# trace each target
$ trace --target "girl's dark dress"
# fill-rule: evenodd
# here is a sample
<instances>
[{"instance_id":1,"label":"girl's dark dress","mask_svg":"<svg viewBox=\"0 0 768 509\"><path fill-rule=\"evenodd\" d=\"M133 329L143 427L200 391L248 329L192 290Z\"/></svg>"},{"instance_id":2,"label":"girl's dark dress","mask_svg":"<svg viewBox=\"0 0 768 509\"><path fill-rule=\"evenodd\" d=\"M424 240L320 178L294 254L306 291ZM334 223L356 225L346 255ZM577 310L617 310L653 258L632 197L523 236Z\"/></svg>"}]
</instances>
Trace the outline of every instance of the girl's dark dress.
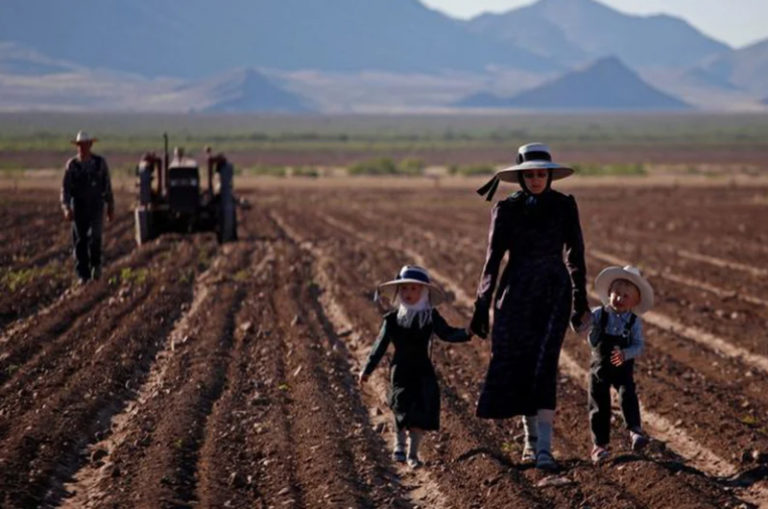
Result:
<instances>
[{"instance_id":1,"label":"girl's dark dress","mask_svg":"<svg viewBox=\"0 0 768 509\"><path fill-rule=\"evenodd\" d=\"M371 374L386 351L391 341L394 345L394 355L390 365L391 381L389 395L389 404L394 413L398 429L414 427L426 430L439 430L440 399L437 379L429 355L429 343L433 332L442 340L450 342L467 342L469 338L465 330L449 326L437 310L433 308L431 323L422 328L415 324L408 328L401 327L397 322L397 311L392 311L385 314L379 334L363 371L366 376Z\"/></svg>"},{"instance_id":2,"label":"girl's dark dress","mask_svg":"<svg viewBox=\"0 0 768 509\"><path fill-rule=\"evenodd\" d=\"M583 241L576 202L572 197L549 189L535 196L519 191L493 207L486 261L478 290L476 307L487 318L502 257L509 252L509 261L501 276L494 304L494 320L492 332L492 356L477 409L477 416L485 418L505 418L517 415L535 415L538 409L554 409L556 402L556 380L559 355L573 306L573 317L579 317L588 310L585 285L585 269Z\"/></svg>"}]
</instances>

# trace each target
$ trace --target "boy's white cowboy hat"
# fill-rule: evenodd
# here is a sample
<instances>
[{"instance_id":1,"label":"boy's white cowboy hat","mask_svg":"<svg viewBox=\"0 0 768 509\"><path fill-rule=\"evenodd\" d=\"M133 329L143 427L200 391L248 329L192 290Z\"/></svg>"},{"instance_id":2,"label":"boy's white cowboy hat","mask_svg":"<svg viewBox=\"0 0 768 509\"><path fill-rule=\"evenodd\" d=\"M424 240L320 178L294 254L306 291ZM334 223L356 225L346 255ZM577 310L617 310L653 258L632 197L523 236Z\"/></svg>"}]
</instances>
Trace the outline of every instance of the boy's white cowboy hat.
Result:
<instances>
[{"instance_id":1,"label":"boy's white cowboy hat","mask_svg":"<svg viewBox=\"0 0 768 509\"><path fill-rule=\"evenodd\" d=\"M641 302L632 310L635 314L642 314L652 308L654 303L654 294L653 289L646 279L642 276L640 270L636 267L630 265L623 267L613 266L603 269L596 278L595 283L595 290L602 303L607 305L609 298L609 290L613 282L619 279L624 279L629 281L637 287L640 293Z\"/></svg>"},{"instance_id":2,"label":"boy's white cowboy hat","mask_svg":"<svg viewBox=\"0 0 768 509\"><path fill-rule=\"evenodd\" d=\"M90 136L86 131L80 130L76 135L74 139L70 140L71 143L74 144L93 142L98 141L98 139Z\"/></svg>"},{"instance_id":3,"label":"boy's white cowboy hat","mask_svg":"<svg viewBox=\"0 0 768 509\"><path fill-rule=\"evenodd\" d=\"M397 276L392 280L378 285L376 294L385 297L392 302L396 294L398 286L404 284L418 284L428 287L430 295L430 301L433 306L445 301L445 295L440 288L433 284L426 269L418 266L410 265L405 265L400 270Z\"/></svg>"},{"instance_id":4,"label":"boy's white cowboy hat","mask_svg":"<svg viewBox=\"0 0 768 509\"><path fill-rule=\"evenodd\" d=\"M552 162L552 159L549 148L546 144L536 142L523 145L519 147L515 165L504 168L496 172L492 179L477 191L481 195L487 195L486 199L490 201L498 186L499 181L503 181L518 182L518 172L527 170L546 169L550 171L553 180L557 180L565 178L573 174L575 169Z\"/></svg>"}]
</instances>

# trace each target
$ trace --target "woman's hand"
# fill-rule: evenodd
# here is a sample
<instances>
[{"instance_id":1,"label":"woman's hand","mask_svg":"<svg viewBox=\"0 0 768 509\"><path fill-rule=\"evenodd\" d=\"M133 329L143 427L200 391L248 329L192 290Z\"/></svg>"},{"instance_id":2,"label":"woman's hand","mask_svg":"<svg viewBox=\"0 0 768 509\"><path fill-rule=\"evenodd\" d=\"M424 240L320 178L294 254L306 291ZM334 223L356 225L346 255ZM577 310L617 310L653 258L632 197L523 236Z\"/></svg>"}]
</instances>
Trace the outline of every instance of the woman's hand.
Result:
<instances>
[{"instance_id":1,"label":"woman's hand","mask_svg":"<svg viewBox=\"0 0 768 509\"><path fill-rule=\"evenodd\" d=\"M574 315L571 320L571 326L574 331L578 334L582 334L587 331L590 327L591 323L591 313L588 311L584 311L580 316L577 314Z\"/></svg>"}]
</instances>

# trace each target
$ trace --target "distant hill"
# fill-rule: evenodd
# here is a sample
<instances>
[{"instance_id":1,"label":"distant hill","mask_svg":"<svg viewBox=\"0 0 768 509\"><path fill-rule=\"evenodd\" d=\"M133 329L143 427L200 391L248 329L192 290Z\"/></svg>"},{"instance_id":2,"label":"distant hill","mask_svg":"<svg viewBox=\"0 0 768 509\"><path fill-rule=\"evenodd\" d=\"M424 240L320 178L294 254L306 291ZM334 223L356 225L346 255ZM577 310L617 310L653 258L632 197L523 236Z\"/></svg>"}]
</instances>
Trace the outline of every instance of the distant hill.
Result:
<instances>
[{"instance_id":1,"label":"distant hill","mask_svg":"<svg viewBox=\"0 0 768 509\"><path fill-rule=\"evenodd\" d=\"M513 44L470 32L464 23L427 8L417 0L222 0L218 2L207 0L78 0L76 5L58 0L1 0L0 5L0 38L24 44L55 59L64 59L92 68L107 68L149 76L203 77L240 67L257 67L289 70L318 69L333 71L381 70L403 72L434 72L453 69L481 72L489 66L503 66L528 70L550 70L558 66Z\"/></svg>"},{"instance_id":2,"label":"distant hill","mask_svg":"<svg viewBox=\"0 0 768 509\"><path fill-rule=\"evenodd\" d=\"M457 106L491 108L509 107L527 109L603 110L672 110L689 109L689 105L648 85L633 71L628 68L616 57L607 57L597 61L583 69L570 72L554 80L509 98L502 98L489 94L477 94L458 101Z\"/></svg>"},{"instance_id":3,"label":"distant hill","mask_svg":"<svg viewBox=\"0 0 768 509\"><path fill-rule=\"evenodd\" d=\"M692 71L695 75L705 74L711 79L763 95L768 92L768 38L746 47L729 52L724 53L712 58Z\"/></svg>"},{"instance_id":4,"label":"distant hill","mask_svg":"<svg viewBox=\"0 0 768 509\"><path fill-rule=\"evenodd\" d=\"M499 14L483 14L469 21L469 26L474 32L492 35L498 40L520 45L531 51L556 60L571 67L602 56L615 55L632 67L682 66L687 67L710 56L727 51L729 47L703 34L681 19L665 15L643 16L629 15L610 8L594 0L540 0L534 4Z\"/></svg>"},{"instance_id":5,"label":"distant hill","mask_svg":"<svg viewBox=\"0 0 768 509\"><path fill-rule=\"evenodd\" d=\"M212 84L204 86L202 91L204 96L212 100L211 104L201 110L205 112L228 113L263 112L280 112L303 113L312 111L307 100L296 94L287 91L277 85L262 74L252 69L247 69L234 72L222 79L217 79Z\"/></svg>"}]
</instances>

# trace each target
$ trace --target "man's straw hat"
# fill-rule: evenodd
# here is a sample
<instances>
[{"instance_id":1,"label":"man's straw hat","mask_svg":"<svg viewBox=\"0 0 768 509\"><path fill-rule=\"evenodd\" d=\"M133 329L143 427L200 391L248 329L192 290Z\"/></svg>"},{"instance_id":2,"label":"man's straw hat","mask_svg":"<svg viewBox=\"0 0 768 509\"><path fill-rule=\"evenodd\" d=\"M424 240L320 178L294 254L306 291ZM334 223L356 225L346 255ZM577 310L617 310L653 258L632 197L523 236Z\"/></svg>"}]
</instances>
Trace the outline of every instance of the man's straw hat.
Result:
<instances>
[{"instance_id":1,"label":"man's straw hat","mask_svg":"<svg viewBox=\"0 0 768 509\"><path fill-rule=\"evenodd\" d=\"M90 136L86 131L80 130L76 135L74 139L70 140L71 143L76 145L82 143L92 143L99 140L98 139Z\"/></svg>"}]
</instances>

